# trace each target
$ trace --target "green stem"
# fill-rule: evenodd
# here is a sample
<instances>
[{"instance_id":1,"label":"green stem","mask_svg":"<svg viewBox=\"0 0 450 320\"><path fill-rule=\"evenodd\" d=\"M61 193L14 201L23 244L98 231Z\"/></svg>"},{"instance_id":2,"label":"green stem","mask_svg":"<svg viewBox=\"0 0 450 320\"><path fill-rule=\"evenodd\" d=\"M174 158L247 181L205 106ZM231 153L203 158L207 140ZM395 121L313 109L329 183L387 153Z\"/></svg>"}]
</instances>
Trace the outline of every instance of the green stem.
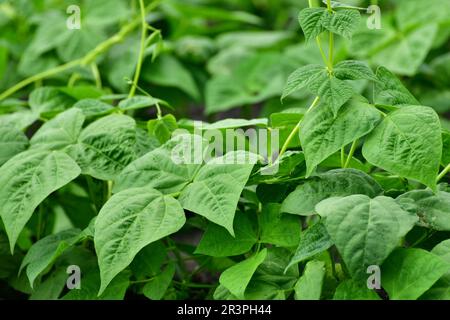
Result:
<instances>
[{"instance_id":1,"label":"green stem","mask_svg":"<svg viewBox=\"0 0 450 320\"><path fill-rule=\"evenodd\" d=\"M96 86L98 89L102 89L102 82L101 77L97 64L94 62L93 61L90 65L92 74L95 80Z\"/></svg>"},{"instance_id":2,"label":"green stem","mask_svg":"<svg viewBox=\"0 0 450 320\"><path fill-rule=\"evenodd\" d=\"M323 61L326 66L329 66L329 63L326 55L324 51L321 43L320 36L317 36L315 40L318 47ZM314 4L312 0L309 0L309 6L310 8L314 7Z\"/></svg>"},{"instance_id":3,"label":"green stem","mask_svg":"<svg viewBox=\"0 0 450 320\"><path fill-rule=\"evenodd\" d=\"M450 164L448 164L445 168L438 176L436 180L437 183L445 177L450 171Z\"/></svg>"},{"instance_id":4,"label":"green stem","mask_svg":"<svg viewBox=\"0 0 450 320\"><path fill-rule=\"evenodd\" d=\"M412 244L410 246L411 248L415 247L432 236L435 232L436 231L430 230L429 231L425 233L418 239Z\"/></svg>"},{"instance_id":5,"label":"green stem","mask_svg":"<svg viewBox=\"0 0 450 320\"><path fill-rule=\"evenodd\" d=\"M330 248L328 251L329 256L331 261L332 273L334 277L338 282L340 281L336 270L336 263L334 259L334 257Z\"/></svg>"},{"instance_id":6,"label":"green stem","mask_svg":"<svg viewBox=\"0 0 450 320\"><path fill-rule=\"evenodd\" d=\"M130 281L130 284L138 284L147 283L154 280L156 277L157 276L153 277L152 277L148 279L140 280Z\"/></svg>"},{"instance_id":7,"label":"green stem","mask_svg":"<svg viewBox=\"0 0 450 320\"><path fill-rule=\"evenodd\" d=\"M319 35L317 38L316 36L316 42L318 47L323 61L326 66L329 66L329 63L326 55L323 49L321 43Z\"/></svg>"},{"instance_id":8,"label":"green stem","mask_svg":"<svg viewBox=\"0 0 450 320\"><path fill-rule=\"evenodd\" d=\"M136 90L137 90L143 94L153 99L153 96L152 96L147 92L139 86L129 79L127 78L124 79L128 80L130 85L136 88ZM160 104L157 102L156 101L155 106L157 110L157 118L160 119L162 118L162 112Z\"/></svg>"},{"instance_id":9,"label":"green stem","mask_svg":"<svg viewBox=\"0 0 450 320\"><path fill-rule=\"evenodd\" d=\"M345 164L345 149L343 146L341 149L341 167L344 168Z\"/></svg>"},{"instance_id":10,"label":"green stem","mask_svg":"<svg viewBox=\"0 0 450 320\"><path fill-rule=\"evenodd\" d=\"M109 180L107 182L107 189L106 200L105 202L109 200L111 198L112 194L113 185L113 181Z\"/></svg>"},{"instance_id":11,"label":"green stem","mask_svg":"<svg viewBox=\"0 0 450 320\"><path fill-rule=\"evenodd\" d=\"M280 159L282 155L286 152L289 145L295 136L299 131L301 123L302 120L300 120L291 132L284 144L279 154L277 159ZM307 113L318 104L319 100L319 97L316 97L311 105L308 109Z\"/></svg>"},{"instance_id":12,"label":"green stem","mask_svg":"<svg viewBox=\"0 0 450 320\"><path fill-rule=\"evenodd\" d=\"M346 161L344 165L344 168L348 168L349 165L353 157L354 153L355 152L358 145L358 139L356 139L352 144L351 148Z\"/></svg>"},{"instance_id":13,"label":"green stem","mask_svg":"<svg viewBox=\"0 0 450 320\"><path fill-rule=\"evenodd\" d=\"M81 58L48 70L37 74L21 81L12 87L8 89L0 95L0 102L23 88L37 81L50 77L68 70L80 65L81 63Z\"/></svg>"},{"instance_id":14,"label":"green stem","mask_svg":"<svg viewBox=\"0 0 450 320\"><path fill-rule=\"evenodd\" d=\"M145 52L147 33L147 29L146 14L143 0L139 0L141 16L141 21L142 31L141 35L140 48L138 60L136 68L135 76L133 82L135 85L130 88L129 96L128 97L130 98L134 96L136 91L136 86L137 86L141 71L144 58Z\"/></svg>"},{"instance_id":15,"label":"green stem","mask_svg":"<svg viewBox=\"0 0 450 320\"><path fill-rule=\"evenodd\" d=\"M76 73L73 73L69 79L67 86L69 87L73 87L78 79L80 79L80 74L75 72Z\"/></svg>"}]
</instances>

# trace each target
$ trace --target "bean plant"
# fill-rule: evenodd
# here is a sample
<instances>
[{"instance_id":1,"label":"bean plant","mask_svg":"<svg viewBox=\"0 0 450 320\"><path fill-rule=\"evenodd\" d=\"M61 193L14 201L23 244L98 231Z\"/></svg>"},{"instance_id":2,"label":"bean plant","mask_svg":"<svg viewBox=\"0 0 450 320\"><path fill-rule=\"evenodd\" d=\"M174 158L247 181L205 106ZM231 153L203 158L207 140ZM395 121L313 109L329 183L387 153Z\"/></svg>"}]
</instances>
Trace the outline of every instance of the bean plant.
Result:
<instances>
[{"instance_id":1,"label":"bean plant","mask_svg":"<svg viewBox=\"0 0 450 320\"><path fill-rule=\"evenodd\" d=\"M0 76L0 196L0 298L89 300L112 299L321 300L387 300L450 299L450 134L448 122L450 79L448 48L450 3L443 1L381 1L380 29L369 29L366 20L376 18L376 1L267 1L268 10L253 8L253 1L224 1L224 7L211 0L205 6L196 1L75 1L81 8L81 29L66 26L68 1L7 1L0 4ZM36 12L34 21L26 22L26 12ZM75 20L77 9L68 10ZM264 23L276 31L263 30Z\"/></svg>"}]
</instances>

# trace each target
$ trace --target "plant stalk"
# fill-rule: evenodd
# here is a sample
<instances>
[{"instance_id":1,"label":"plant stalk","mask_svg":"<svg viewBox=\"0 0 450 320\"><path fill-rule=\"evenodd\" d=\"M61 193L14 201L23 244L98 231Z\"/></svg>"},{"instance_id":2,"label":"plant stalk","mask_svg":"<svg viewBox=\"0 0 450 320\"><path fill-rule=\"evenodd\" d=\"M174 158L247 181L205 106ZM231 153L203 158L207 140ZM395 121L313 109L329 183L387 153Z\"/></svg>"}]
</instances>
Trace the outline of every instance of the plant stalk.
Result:
<instances>
[{"instance_id":1,"label":"plant stalk","mask_svg":"<svg viewBox=\"0 0 450 320\"><path fill-rule=\"evenodd\" d=\"M303 119L301 119L294 128L291 132L284 144L279 154L277 159L280 159L282 155L286 152L289 145L295 136L299 131L301 123ZM318 104L320 98L318 97L317 96L311 105L308 109L307 113Z\"/></svg>"},{"instance_id":2,"label":"plant stalk","mask_svg":"<svg viewBox=\"0 0 450 320\"><path fill-rule=\"evenodd\" d=\"M146 14L145 9L144 2L143 0L139 0L140 9L141 17L141 28L142 26L141 37L139 55L138 59L134 78L133 83L134 85L131 86L128 98L132 98L135 94L136 90L136 87L138 83L141 72L143 61L144 59L146 43L147 33L148 27L147 29Z\"/></svg>"},{"instance_id":3,"label":"plant stalk","mask_svg":"<svg viewBox=\"0 0 450 320\"><path fill-rule=\"evenodd\" d=\"M445 168L438 176L436 180L436 184L437 183L445 177L450 171L450 164L448 164Z\"/></svg>"},{"instance_id":4,"label":"plant stalk","mask_svg":"<svg viewBox=\"0 0 450 320\"><path fill-rule=\"evenodd\" d=\"M343 168L348 168L353 157L354 153L356 150L358 143L358 139L356 139L352 144L351 148L346 161Z\"/></svg>"}]
</instances>

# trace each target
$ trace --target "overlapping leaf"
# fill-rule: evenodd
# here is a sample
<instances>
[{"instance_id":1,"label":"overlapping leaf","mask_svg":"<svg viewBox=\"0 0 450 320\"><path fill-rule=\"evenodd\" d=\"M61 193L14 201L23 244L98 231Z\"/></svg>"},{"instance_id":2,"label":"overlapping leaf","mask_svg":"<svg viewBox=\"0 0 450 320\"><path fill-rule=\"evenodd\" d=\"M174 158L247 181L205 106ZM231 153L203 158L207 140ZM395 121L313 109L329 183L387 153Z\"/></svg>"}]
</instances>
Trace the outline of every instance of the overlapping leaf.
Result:
<instances>
[{"instance_id":1,"label":"overlapping leaf","mask_svg":"<svg viewBox=\"0 0 450 320\"><path fill-rule=\"evenodd\" d=\"M384 120L367 138L363 148L363 155L370 163L391 172L407 178L417 180L434 190L436 189L436 177L438 173L442 151L442 146L441 127L438 116L432 108L419 106L406 106L386 116Z\"/></svg>"},{"instance_id":2,"label":"overlapping leaf","mask_svg":"<svg viewBox=\"0 0 450 320\"><path fill-rule=\"evenodd\" d=\"M138 252L147 245L179 230L185 224L185 217L181 205L173 197L165 195L154 189L148 188L135 188L125 190L114 195L102 208L95 222L95 233L94 238L96 251L98 256L101 279L100 294L104 291L113 278L120 272L129 265Z\"/></svg>"},{"instance_id":3,"label":"overlapping leaf","mask_svg":"<svg viewBox=\"0 0 450 320\"><path fill-rule=\"evenodd\" d=\"M385 197L379 197L372 199L364 195L354 195L342 198L331 198L323 201L316 206L316 210L325 220L325 226L343 259L352 276L358 280L366 278L366 267L373 265L380 265L397 246L399 242L414 225L418 219L415 215L404 210L391 198Z\"/></svg>"}]
</instances>

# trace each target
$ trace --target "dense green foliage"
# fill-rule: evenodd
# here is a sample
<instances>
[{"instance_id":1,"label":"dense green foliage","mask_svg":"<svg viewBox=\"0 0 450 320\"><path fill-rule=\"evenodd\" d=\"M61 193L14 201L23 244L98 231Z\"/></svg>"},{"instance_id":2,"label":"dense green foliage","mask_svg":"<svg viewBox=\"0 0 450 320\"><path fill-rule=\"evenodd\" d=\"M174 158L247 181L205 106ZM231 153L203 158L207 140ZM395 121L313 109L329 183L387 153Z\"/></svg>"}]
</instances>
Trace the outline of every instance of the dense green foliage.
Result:
<instances>
[{"instance_id":1,"label":"dense green foliage","mask_svg":"<svg viewBox=\"0 0 450 320\"><path fill-rule=\"evenodd\" d=\"M0 299L307 299L450 299L450 120L450 2L438 0L323 1L291 0L3 0L0 7ZM247 128L257 133L258 152L254 149ZM368 287L379 270L380 288ZM80 28L70 28L68 24L77 22L77 7L81 13ZM262 137L266 133L279 132L279 136ZM81 272L81 282L76 282L77 267ZM67 285L75 279L75 289Z\"/></svg>"}]
</instances>

